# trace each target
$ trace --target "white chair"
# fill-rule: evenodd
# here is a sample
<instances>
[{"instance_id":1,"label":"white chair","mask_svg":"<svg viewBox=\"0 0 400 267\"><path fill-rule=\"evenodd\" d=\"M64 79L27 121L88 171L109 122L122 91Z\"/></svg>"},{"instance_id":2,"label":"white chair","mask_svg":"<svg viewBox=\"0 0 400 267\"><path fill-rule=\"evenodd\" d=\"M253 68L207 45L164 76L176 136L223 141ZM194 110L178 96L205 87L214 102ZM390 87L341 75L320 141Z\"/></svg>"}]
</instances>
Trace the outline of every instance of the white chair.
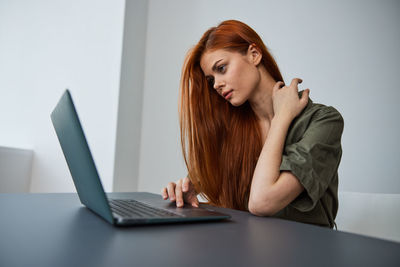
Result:
<instances>
[{"instance_id":1,"label":"white chair","mask_svg":"<svg viewBox=\"0 0 400 267\"><path fill-rule=\"evenodd\" d=\"M0 146L0 193L18 193L29 192L30 183L32 166L33 151L31 150L15 148L5 147Z\"/></svg>"},{"instance_id":2,"label":"white chair","mask_svg":"<svg viewBox=\"0 0 400 267\"><path fill-rule=\"evenodd\" d=\"M339 208L336 220L337 226L339 231L349 232L393 241L400 242L400 194L381 194L369 193L347 192L339 192Z\"/></svg>"}]
</instances>

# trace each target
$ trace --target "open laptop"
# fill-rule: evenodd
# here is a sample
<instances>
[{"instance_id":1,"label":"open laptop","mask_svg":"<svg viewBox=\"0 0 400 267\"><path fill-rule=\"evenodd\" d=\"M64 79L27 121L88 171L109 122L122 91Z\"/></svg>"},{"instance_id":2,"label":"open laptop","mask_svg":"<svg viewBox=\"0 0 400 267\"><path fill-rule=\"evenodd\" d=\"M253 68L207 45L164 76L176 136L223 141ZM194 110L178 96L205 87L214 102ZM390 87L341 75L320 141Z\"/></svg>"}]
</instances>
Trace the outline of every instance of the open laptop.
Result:
<instances>
[{"instance_id":1,"label":"open laptop","mask_svg":"<svg viewBox=\"0 0 400 267\"><path fill-rule=\"evenodd\" d=\"M230 216L225 214L220 213L207 208L196 208L186 204L183 208L177 208L175 204L167 200L158 200L154 198L147 198L144 202L137 199L109 199L105 193L78 117L70 92L67 89L51 114L51 118L62 149L80 199L81 203L113 225L128 225L145 224L200 221L221 220L230 218Z\"/></svg>"}]
</instances>

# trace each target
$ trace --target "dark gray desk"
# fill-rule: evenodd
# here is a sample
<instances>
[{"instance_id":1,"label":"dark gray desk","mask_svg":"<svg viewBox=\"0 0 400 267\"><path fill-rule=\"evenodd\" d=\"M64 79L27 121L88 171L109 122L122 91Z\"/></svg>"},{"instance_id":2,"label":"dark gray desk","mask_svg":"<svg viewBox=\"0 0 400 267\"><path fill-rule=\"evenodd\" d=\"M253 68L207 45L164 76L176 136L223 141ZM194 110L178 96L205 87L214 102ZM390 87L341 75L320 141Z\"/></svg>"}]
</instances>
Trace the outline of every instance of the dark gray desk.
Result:
<instances>
[{"instance_id":1,"label":"dark gray desk","mask_svg":"<svg viewBox=\"0 0 400 267\"><path fill-rule=\"evenodd\" d=\"M232 215L232 220L223 222L160 225L123 228L114 227L82 206L76 194L0 194L0 266L149 266L319 266L400 266L400 243L391 242L278 219L257 217L241 211L217 208L221 211ZM143 198L160 196L139 192ZM118 196L127 197L131 193L125 193Z\"/></svg>"}]
</instances>

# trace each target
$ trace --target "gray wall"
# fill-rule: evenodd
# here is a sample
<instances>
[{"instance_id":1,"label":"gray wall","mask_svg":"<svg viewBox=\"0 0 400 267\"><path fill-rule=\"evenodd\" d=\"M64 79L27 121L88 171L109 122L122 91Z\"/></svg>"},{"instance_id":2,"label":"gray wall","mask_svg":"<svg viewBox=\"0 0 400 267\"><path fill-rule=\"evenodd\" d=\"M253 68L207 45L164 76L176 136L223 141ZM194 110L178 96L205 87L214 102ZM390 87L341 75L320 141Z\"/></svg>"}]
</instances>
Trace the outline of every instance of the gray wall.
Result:
<instances>
[{"instance_id":1,"label":"gray wall","mask_svg":"<svg viewBox=\"0 0 400 267\"><path fill-rule=\"evenodd\" d=\"M186 173L180 150L177 105L178 90L182 61L187 50L198 41L203 31L225 19L236 19L244 21L258 32L277 60L286 82L295 77L301 77L304 81L300 89L310 88L313 101L336 107L342 114L345 120L343 139L343 159L339 170L341 191L385 193L400 193L400 156L398 152L400 131L397 107L397 102L400 97L398 86L400 51L400 1L394 1L235 1L224 1L150 0L148 13L140 154L138 189L157 193L167 182L183 177Z\"/></svg>"}]
</instances>

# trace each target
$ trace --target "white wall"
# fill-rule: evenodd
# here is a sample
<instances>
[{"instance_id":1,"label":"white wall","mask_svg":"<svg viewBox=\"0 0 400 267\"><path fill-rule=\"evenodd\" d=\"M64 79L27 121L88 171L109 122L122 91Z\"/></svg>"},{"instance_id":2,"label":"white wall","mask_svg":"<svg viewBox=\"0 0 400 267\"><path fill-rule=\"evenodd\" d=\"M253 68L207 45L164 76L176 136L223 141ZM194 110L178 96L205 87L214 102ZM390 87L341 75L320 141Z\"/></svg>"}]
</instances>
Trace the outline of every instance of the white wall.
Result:
<instances>
[{"instance_id":1,"label":"white wall","mask_svg":"<svg viewBox=\"0 0 400 267\"><path fill-rule=\"evenodd\" d=\"M122 43L124 1L89 0L85 1L68 1L64 0L52 1L40 0L34 1L24 0L14 1L0 0L0 145L33 149L34 157L30 190L34 192L62 192L75 191L74 187L50 119L50 114L65 88L70 89L106 190L111 192L114 159L120 67Z\"/></svg>"},{"instance_id":2,"label":"white wall","mask_svg":"<svg viewBox=\"0 0 400 267\"><path fill-rule=\"evenodd\" d=\"M33 151L29 150L16 148L12 148L0 146L0 193L24 193L29 192L32 165Z\"/></svg>"},{"instance_id":3,"label":"white wall","mask_svg":"<svg viewBox=\"0 0 400 267\"><path fill-rule=\"evenodd\" d=\"M400 167L399 140L400 132L397 103L400 98L398 85L400 55L399 51L400 43L400 1L250 1L228 0L224 1L150 0L149 5L144 92L139 178L139 189L158 193L167 182L183 177L186 173L180 150L177 106L178 88L182 63L186 51L199 40L204 31L226 19L236 19L244 21L258 32L277 60L286 82L297 76L304 79L301 89L310 88L312 101L334 106L342 113L345 123L343 138L343 157L339 171L340 191L387 193L400 193Z\"/></svg>"},{"instance_id":4,"label":"white wall","mask_svg":"<svg viewBox=\"0 0 400 267\"><path fill-rule=\"evenodd\" d=\"M133 191L137 191L140 156L140 151L142 116L142 111L145 57L146 43L148 4L147 0L126 1L125 10L123 48L121 63L121 78L118 109L118 116L117 135L115 149L115 161L114 170L113 191L119 192Z\"/></svg>"},{"instance_id":5,"label":"white wall","mask_svg":"<svg viewBox=\"0 0 400 267\"><path fill-rule=\"evenodd\" d=\"M370 236L398 242L400 242L400 232L399 228L400 222L400 194L379 194L369 193L347 192L339 192L338 196L339 200L339 209L338 214L335 220L338 230L348 232Z\"/></svg>"}]
</instances>

